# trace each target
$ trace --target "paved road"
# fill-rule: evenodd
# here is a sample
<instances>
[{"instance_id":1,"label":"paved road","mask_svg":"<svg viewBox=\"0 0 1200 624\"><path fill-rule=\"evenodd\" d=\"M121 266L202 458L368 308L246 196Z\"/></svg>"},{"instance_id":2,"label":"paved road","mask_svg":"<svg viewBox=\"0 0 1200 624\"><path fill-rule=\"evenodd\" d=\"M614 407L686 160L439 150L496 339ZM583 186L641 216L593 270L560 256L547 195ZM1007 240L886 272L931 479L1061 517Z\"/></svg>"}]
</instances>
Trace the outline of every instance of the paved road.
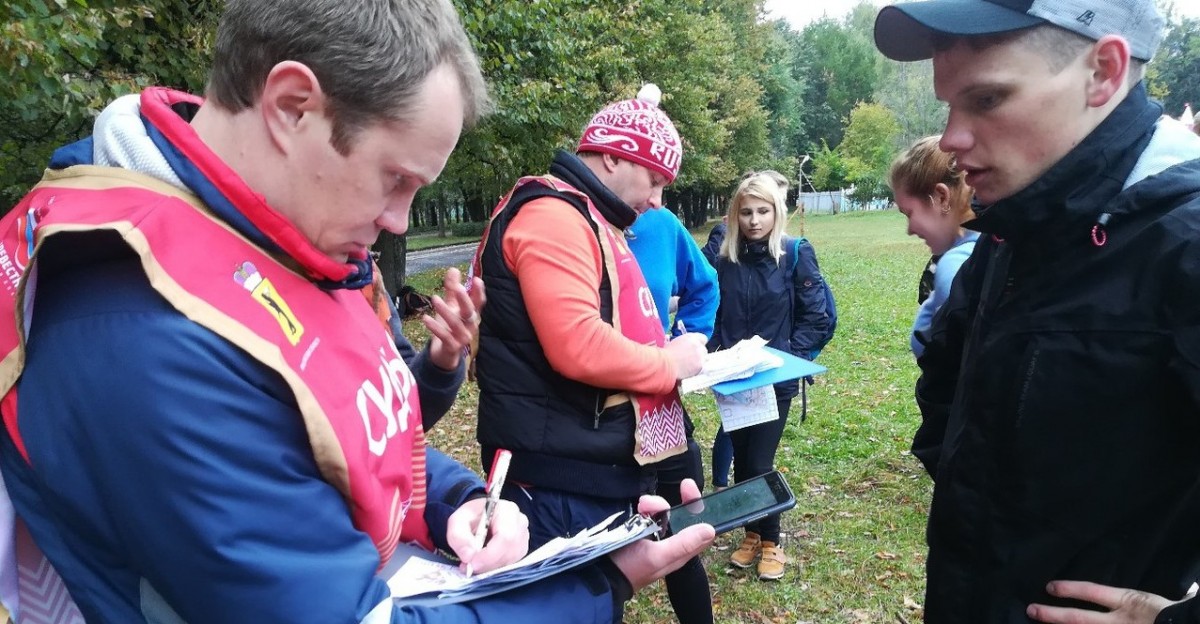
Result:
<instances>
[{"instance_id":1,"label":"paved road","mask_svg":"<svg viewBox=\"0 0 1200 624\"><path fill-rule=\"evenodd\" d=\"M467 243L459 245L409 252L406 258L406 276L436 268L465 265L471 261L477 247L477 243Z\"/></svg>"}]
</instances>

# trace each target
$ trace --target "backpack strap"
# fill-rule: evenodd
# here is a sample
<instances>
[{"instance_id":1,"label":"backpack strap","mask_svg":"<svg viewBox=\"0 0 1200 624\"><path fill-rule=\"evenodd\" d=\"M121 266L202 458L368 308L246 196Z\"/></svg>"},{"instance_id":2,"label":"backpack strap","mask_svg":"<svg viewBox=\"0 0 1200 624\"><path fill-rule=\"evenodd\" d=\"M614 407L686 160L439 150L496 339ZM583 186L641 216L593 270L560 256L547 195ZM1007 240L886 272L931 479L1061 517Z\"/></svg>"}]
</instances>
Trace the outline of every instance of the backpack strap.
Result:
<instances>
[{"instance_id":1,"label":"backpack strap","mask_svg":"<svg viewBox=\"0 0 1200 624\"><path fill-rule=\"evenodd\" d=\"M807 386L812 384L813 380L812 376L806 376L799 381L802 404L801 423L805 422L807 418Z\"/></svg>"},{"instance_id":2,"label":"backpack strap","mask_svg":"<svg viewBox=\"0 0 1200 624\"><path fill-rule=\"evenodd\" d=\"M799 382L802 408L801 413L801 424L807 420L807 386L814 383L814 379L812 375L801 378ZM792 260L789 273L793 276L798 265L800 248L803 243L808 242L804 236L793 239L794 245L792 249Z\"/></svg>"},{"instance_id":3,"label":"backpack strap","mask_svg":"<svg viewBox=\"0 0 1200 624\"><path fill-rule=\"evenodd\" d=\"M806 237L799 237L790 240L795 244L792 247L792 256L791 265L789 268L789 273L794 274L795 270L798 265L800 247L802 243L807 242Z\"/></svg>"}]
</instances>

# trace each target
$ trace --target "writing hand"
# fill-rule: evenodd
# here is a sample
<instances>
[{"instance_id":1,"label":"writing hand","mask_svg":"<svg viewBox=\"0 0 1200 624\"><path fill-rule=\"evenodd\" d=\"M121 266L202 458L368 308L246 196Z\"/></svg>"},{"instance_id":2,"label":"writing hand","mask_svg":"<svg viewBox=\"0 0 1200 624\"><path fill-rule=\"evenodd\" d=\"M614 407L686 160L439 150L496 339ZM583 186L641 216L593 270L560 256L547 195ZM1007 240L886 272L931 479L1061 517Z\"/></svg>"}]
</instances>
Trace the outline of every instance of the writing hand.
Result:
<instances>
[{"instance_id":1,"label":"writing hand","mask_svg":"<svg viewBox=\"0 0 1200 624\"><path fill-rule=\"evenodd\" d=\"M703 334L695 333L685 333L668 342L665 348L670 356L676 372L676 379L683 379L694 375L700 372L706 352L706 340Z\"/></svg>"},{"instance_id":2,"label":"writing hand","mask_svg":"<svg viewBox=\"0 0 1200 624\"><path fill-rule=\"evenodd\" d=\"M466 502L450 516L447 526L447 543L462 562L462 570L470 563L475 574L485 572L517 562L527 554L529 541L528 520L512 502L502 499L497 502L486 542L482 549L477 549L474 537L475 530L483 519L486 499L480 498Z\"/></svg>"}]
</instances>

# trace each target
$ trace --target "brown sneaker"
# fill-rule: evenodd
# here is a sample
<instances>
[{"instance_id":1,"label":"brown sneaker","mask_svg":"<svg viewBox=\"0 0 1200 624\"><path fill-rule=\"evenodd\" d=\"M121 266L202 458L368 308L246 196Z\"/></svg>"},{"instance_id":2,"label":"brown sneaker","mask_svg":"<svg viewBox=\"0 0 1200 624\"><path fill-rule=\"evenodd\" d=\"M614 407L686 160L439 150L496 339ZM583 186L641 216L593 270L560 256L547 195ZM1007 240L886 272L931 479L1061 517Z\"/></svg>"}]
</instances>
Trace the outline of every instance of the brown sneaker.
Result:
<instances>
[{"instance_id":1,"label":"brown sneaker","mask_svg":"<svg viewBox=\"0 0 1200 624\"><path fill-rule=\"evenodd\" d=\"M732 554L730 558L730 563L739 568L748 568L760 554L762 550L762 544L760 536L753 532L747 531L745 537L740 545Z\"/></svg>"},{"instance_id":2,"label":"brown sneaker","mask_svg":"<svg viewBox=\"0 0 1200 624\"><path fill-rule=\"evenodd\" d=\"M779 579L784 575L787 558L782 548L778 547L776 543L769 541L761 541L761 559L758 564L757 570L760 580L775 580Z\"/></svg>"}]
</instances>

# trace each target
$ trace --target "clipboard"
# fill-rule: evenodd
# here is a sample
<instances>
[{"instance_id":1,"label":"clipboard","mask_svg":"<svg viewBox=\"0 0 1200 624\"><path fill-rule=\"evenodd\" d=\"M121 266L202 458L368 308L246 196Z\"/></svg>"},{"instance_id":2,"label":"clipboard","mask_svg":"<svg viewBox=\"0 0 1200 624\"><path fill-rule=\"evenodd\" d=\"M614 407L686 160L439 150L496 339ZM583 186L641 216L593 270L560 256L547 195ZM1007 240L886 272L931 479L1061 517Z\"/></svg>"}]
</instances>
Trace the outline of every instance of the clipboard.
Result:
<instances>
[{"instance_id":1,"label":"clipboard","mask_svg":"<svg viewBox=\"0 0 1200 624\"><path fill-rule=\"evenodd\" d=\"M401 544L389 562L378 574L387 581L395 604L403 606L436 606L479 599L518 588L590 562L635 541L655 535L661 530L659 524L651 517L635 514L622 522L613 522L621 514L617 513L571 538L558 538L544 545L514 564L466 579L457 570L458 565L437 553L429 553L413 545ZM411 562L416 562L416 569L406 573Z\"/></svg>"},{"instance_id":2,"label":"clipboard","mask_svg":"<svg viewBox=\"0 0 1200 624\"><path fill-rule=\"evenodd\" d=\"M768 351L783 360L783 365L778 367L759 372L747 378L722 382L711 386L714 391L727 395L767 385L823 373L827 371L826 367L771 347L763 347Z\"/></svg>"}]
</instances>

